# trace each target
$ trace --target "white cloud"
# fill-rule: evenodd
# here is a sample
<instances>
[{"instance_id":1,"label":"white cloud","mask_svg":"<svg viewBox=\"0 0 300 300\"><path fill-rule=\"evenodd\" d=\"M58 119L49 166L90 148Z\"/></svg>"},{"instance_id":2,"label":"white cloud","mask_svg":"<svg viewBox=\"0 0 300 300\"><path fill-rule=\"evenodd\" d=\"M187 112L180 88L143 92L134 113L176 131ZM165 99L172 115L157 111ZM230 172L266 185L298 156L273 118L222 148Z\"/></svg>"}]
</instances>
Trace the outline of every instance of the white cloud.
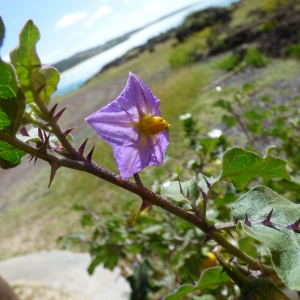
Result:
<instances>
[{"instance_id":1,"label":"white cloud","mask_svg":"<svg viewBox=\"0 0 300 300\"><path fill-rule=\"evenodd\" d=\"M87 22L86 23L86 27L88 28L92 27L93 23L100 18L110 13L112 9L109 5L103 5L90 16L92 17L89 17Z\"/></svg>"},{"instance_id":2,"label":"white cloud","mask_svg":"<svg viewBox=\"0 0 300 300\"><path fill-rule=\"evenodd\" d=\"M60 29L71 25L78 22L79 21L85 19L87 15L83 12L79 12L81 13L74 13L65 15L56 23L55 27L56 29Z\"/></svg>"}]
</instances>

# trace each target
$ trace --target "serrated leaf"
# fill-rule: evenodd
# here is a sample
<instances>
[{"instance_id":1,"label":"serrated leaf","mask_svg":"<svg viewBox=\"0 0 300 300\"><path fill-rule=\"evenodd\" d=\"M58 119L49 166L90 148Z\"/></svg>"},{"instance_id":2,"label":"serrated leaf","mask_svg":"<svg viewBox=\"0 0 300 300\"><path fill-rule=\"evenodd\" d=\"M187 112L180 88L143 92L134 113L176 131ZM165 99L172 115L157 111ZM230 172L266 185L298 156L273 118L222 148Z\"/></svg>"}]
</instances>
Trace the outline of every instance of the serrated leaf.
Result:
<instances>
[{"instance_id":1,"label":"serrated leaf","mask_svg":"<svg viewBox=\"0 0 300 300\"><path fill-rule=\"evenodd\" d=\"M19 88L14 70L10 64L3 62L0 58L0 130L5 133L11 136L15 135L22 121L25 108L25 101L24 96L21 89ZM2 20L0 17L0 48L3 42L5 32L5 28Z\"/></svg>"},{"instance_id":2,"label":"serrated leaf","mask_svg":"<svg viewBox=\"0 0 300 300\"><path fill-rule=\"evenodd\" d=\"M35 25L32 20L28 20L22 30L19 36L19 44L10 54L11 61L15 68L18 77L19 83L25 95L26 101L27 104L33 102L35 98L34 94L37 89L35 82L35 76L41 66L41 63L36 51L36 44L40 37L39 30Z\"/></svg>"},{"instance_id":3,"label":"serrated leaf","mask_svg":"<svg viewBox=\"0 0 300 300\"><path fill-rule=\"evenodd\" d=\"M269 153L263 158L255 153L245 150L241 148L233 148L224 153L223 160L221 178L220 180L230 180L237 189L243 189L249 182L249 181L258 177L262 177L265 179L277 178L290 179L290 177L286 169L286 161L282 159L273 156Z\"/></svg>"},{"instance_id":4,"label":"serrated leaf","mask_svg":"<svg viewBox=\"0 0 300 300\"><path fill-rule=\"evenodd\" d=\"M161 186L161 196L170 198L176 201L181 201L183 202L188 201L188 197L191 201L195 201L199 198L200 192L198 186L194 178L190 180L185 182L173 181L169 186L165 187L166 186ZM183 194L181 192L182 190ZM181 184L181 189L180 187Z\"/></svg>"},{"instance_id":5,"label":"serrated leaf","mask_svg":"<svg viewBox=\"0 0 300 300\"><path fill-rule=\"evenodd\" d=\"M59 82L60 78L59 72L53 67L51 65L50 67L46 67L39 69L35 76L37 90L43 87L40 93L40 96L45 105L47 106L50 102L52 94L57 90L57 86Z\"/></svg>"},{"instance_id":6,"label":"serrated leaf","mask_svg":"<svg viewBox=\"0 0 300 300\"><path fill-rule=\"evenodd\" d=\"M21 159L26 153L23 151L17 149L12 146L1 140L0 141L0 167L4 169L7 169L15 167L20 164L21 160Z\"/></svg>"},{"instance_id":7,"label":"serrated leaf","mask_svg":"<svg viewBox=\"0 0 300 300\"><path fill-rule=\"evenodd\" d=\"M178 290L174 293L163 299L168 300L172 300L181 299L181 297L188 294L188 293L202 289L206 289L207 288L212 289L216 288L221 285L224 285L232 282L229 276L225 273L220 273L222 272L222 268L218 267L213 267L215 268L210 268L203 271L199 280L195 285L184 285L180 286Z\"/></svg>"},{"instance_id":8,"label":"serrated leaf","mask_svg":"<svg viewBox=\"0 0 300 300\"><path fill-rule=\"evenodd\" d=\"M233 217L241 221L242 228L246 233L264 243L270 251L273 265L279 276L288 287L295 290L300 290L300 233L284 227L293 224L299 219L300 213L300 205L295 204L282 197L267 187L261 186L257 186L249 192L238 199L233 206L232 213ZM265 226L262 224L257 224L264 221L273 208L273 213L271 219L271 223L283 225L281 226ZM244 224L246 213L251 224L251 227Z\"/></svg>"},{"instance_id":9,"label":"serrated leaf","mask_svg":"<svg viewBox=\"0 0 300 300\"><path fill-rule=\"evenodd\" d=\"M16 133L23 119L23 115L25 108L25 101L24 96L21 89L19 88L14 71L12 66L0 60L0 130L5 133L12 136Z\"/></svg>"}]
</instances>

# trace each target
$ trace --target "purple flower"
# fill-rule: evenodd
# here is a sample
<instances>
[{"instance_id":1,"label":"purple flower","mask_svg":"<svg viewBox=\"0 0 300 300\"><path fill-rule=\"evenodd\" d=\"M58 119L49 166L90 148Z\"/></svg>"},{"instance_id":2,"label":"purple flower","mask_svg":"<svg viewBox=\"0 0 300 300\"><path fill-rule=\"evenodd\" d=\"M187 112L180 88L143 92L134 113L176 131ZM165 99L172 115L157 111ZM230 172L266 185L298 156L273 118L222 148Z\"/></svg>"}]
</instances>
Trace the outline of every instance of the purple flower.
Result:
<instances>
[{"instance_id":1,"label":"purple flower","mask_svg":"<svg viewBox=\"0 0 300 300\"><path fill-rule=\"evenodd\" d=\"M161 164L167 147L169 143L169 136L168 129L169 125L164 119L160 117L161 112L159 108L160 102L151 92L144 82L139 79L136 75L129 73L129 78L126 86L118 98L90 116L86 120L91 126L95 132L113 147L114 156L122 178L128 178L145 167L155 164Z\"/></svg>"}]
</instances>

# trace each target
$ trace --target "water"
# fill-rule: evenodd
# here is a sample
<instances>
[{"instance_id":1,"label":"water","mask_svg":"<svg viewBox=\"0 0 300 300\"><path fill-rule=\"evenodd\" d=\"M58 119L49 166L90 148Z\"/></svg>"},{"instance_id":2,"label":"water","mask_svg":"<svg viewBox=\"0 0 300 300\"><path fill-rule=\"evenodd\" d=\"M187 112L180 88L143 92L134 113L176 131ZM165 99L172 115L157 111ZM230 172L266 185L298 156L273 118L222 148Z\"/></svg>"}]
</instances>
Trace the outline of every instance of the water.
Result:
<instances>
[{"instance_id":1,"label":"water","mask_svg":"<svg viewBox=\"0 0 300 300\"><path fill-rule=\"evenodd\" d=\"M190 7L189 7L169 17L155 23L131 35L129 39L85 61L61 73L61 77L57 92L56 91L55 96L64 94L76 89L86 82L89 79L99 72L103 66L126 53L133 48L144 44L151 38L156 36L163 32L164 32L181 24L184 19L189 13L203 9L204 9L210 6L227 6L239 0L207 0Z\"/></svg>"}]
</instances>

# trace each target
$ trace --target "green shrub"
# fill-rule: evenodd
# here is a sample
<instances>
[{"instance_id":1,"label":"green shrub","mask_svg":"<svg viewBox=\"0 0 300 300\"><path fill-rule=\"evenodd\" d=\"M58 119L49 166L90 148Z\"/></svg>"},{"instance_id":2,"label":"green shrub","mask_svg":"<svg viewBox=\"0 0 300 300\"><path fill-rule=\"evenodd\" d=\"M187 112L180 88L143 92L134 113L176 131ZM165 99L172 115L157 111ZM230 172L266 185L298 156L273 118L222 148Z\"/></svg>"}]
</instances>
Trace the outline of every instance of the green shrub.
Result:
<instances>
[{"instance_id":1,"label":"green shrub","mask_svg":"<svg viewBox=\"0 0 300 300\"><path fill-rule=\"evenodd\" d=\"M219 62L217 66L221 69L223 70L230 71L234 69L238 64L240 61L239 57L230 53L230 54L225 55L221 61Z\"/></svg>"},{"instance_id":2,"label":"green shrub","mask_svg":"<svg viewBox=\"0 0 300 300\"><path fill-rule=\"evenodd\" d=\"M171 52L169 56L169 62L171 67L175 69L189 64L194 61L194 57L193 55L196 49L196 47L195 46L188 43L186 44L181 44L175 47Z\"/></svg>"},{"instance_id":3,"label":"green shrub","mask_svg":"<svg viewBox=\"0 0 300 300\"><path fill-rule=\"evenodd\" d=\"M261 53L255 46L254 48L250 48L248 49L244 58L244 61L248 64L246 65L250 65L256 68L262 67L267 65L268 64L268 60L266 56Z\"/></svg>"},{"instance_id":4,"label":"green shrub","mask_svg":"<svg viewBox=\"0 0 300 300\"><path fill-rule=\"evenodd\" d=\"M288 49L288 56L298 58L299 60L300 56L300 41L299 43L291 44Z\"/></svg>"}]
</instances>

